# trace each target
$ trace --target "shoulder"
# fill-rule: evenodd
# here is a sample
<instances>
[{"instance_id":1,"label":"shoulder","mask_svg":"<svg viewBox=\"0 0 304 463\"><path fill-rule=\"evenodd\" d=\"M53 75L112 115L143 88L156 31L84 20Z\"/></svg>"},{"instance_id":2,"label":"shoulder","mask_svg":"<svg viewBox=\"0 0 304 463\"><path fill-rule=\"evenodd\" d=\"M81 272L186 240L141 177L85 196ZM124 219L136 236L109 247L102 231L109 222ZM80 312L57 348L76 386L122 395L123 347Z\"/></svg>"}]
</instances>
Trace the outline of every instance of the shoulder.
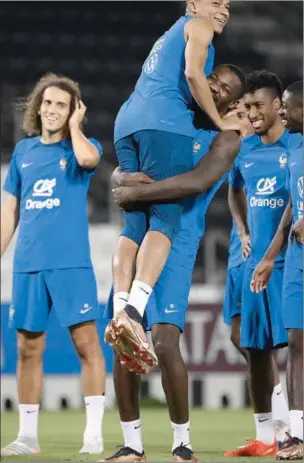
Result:
<instances>
[{"instance_id":1,"label":"shoulder","mask_svg":"<svg viewBox=\"0 0 304 463\"><path fill-rule=\"evenodd\" d=\"M202 36L210 38L210 43L212 39L214 34L214 31L210 23L206 20L202 18L192 18L185 24L184 29L186 36L192 35L192 34L196 36Z\"/></svg>"},{"instance_id":2,"label":"shoulder","mask_svg":"<svg viewBox=\"0 0 304 463\"><path fill-rule=\"evenodd\" d=\"M92 137L88 138L88 140L97 148L98 152L100 155L101 157L103 153L103 149L102 146L99 141Z\"/></svg>"},{"instance_id":3,"label":"shoulder","mask_svg":"<svg viewBox=\"0 0 304 463\"><path fill-rule=\"evenodd\" d=\"M38 142L39 142L40 137L34 137L28 138L28 137L18 141L15 147L14 151L13 156L18 157L23 155Z\"/></svg>"}]
</instances>

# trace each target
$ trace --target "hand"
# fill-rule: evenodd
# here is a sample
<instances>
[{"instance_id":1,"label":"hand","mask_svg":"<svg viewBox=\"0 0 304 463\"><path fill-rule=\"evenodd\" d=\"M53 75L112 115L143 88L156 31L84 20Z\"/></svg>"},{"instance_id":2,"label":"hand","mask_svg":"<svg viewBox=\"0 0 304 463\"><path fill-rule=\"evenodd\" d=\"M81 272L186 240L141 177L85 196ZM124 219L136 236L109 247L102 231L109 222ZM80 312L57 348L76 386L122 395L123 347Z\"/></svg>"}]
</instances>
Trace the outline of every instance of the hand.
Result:
<instances>
[{"instance_id":1,"label":"hand","mask_svg":"<svg viewBox=\"0 0 304 463\"><path fill-rule=\"evenodd\" d=\"M267 285L272 273L274 265L274 261L264 260L262 260L256 267L253 274L250 284L250 288L252 292L258 293L266 289Z\"/></svg>"},{"instance_id":2,"label":"hand","mask_svg":"<svg viewBox=\"0 0 304 463\"><path fill-rule=\"evenodd\" d=\"M128 186L133 187L131 186L136 186L139 184L147 184L154 183L155 181L142 172L134 173L129 173L123 172L123 177L121 182L120 183L121 186Z\"/></svg>"},{"instance_id":3,"label":"hand","mask_svg":"<svg viewBox=\"0 0 304 463\"><path fill-rule=\"evenodd\" d=\"M114 199L116 204L117 203L120 207L124 208L124 207L127 203L136 201L138 198L139 188L141 187L137 186L122 186L112 190L114 194Z\"/></svg>"},{"instance_id":4,"label":"hand","mask_svg":"<svg viewBox=\"0 0 304 463\"><path fill-rule=\"evenodd\" d=\"M241 128L238 119L233 115L229 115L229 114L225 116L227 117L223 117L221 122L219 126L219 128L221 131L232 130L236 131L239 135L241 132Z\"/></svg>"},{"instance_id":5,"label":"hand","mask_svg":"<svg viewBox=\"0 0 304 463\"><path fill-rule=\"evenodd\" d=\"M291 233L290 240L291 238L291 243L294 244L294 239L295 239L302 245L304 245L304 219L303 217L299 219L298 220L292 227Z\"/></svg>"},{"instance_id":6,"label":"hand","mask_svg":"<svg viewBox=\"0 0 304 463\"><path fill-rule=\"evenodd\" d=\"M240 238L242 249L242 256L244 260L247 259L251 251L251 242L249 234L243 234L245 235L241 235Z\"/></svg>"},{"instance_id":7,"label":"hand","mask_svg":"<svg viewBox=\"0 0 304 463\"><path fill-rule=\"evenodd\" d=\"M80 125L83 120L86 111L86 107L82 101L78 101L76 97L75 99L75 109L69 120L69 127L70 129L75 128L79 128Z\"/></svg>"}]
</instances>

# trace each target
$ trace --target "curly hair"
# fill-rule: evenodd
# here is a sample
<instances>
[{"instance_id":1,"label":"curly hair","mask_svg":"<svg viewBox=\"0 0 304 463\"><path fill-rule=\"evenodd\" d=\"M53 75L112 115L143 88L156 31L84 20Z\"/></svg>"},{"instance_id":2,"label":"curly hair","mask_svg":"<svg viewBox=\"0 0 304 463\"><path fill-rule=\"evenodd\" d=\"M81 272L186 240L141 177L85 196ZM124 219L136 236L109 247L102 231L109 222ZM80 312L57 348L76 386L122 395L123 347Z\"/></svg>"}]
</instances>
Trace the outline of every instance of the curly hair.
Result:
<instances>
[{"instance_id":1,"label":"curly hair","mask_svg":"<svg viewBox=\"0 0 304 463\"><path fill-rule=\"evenodd\" d=\"M252 93L260 89L267 88L273 92L274 98L278 97L281 100L283 92L283 87L281 81L277 75L266 70L261 70L259 71L255 71L251 73L246 75L247 81L247 88L246 93Z\"/></svg>"},{"instance_id":2,"label":"curly hair","mask_svg":"<svg viewBox=\"0 0 304 463\"><path fill-rule=\"evenodd\" d=\"M54 73L48 73L39 80L31 92L25 99L21 100L18 106L25 110L22 127L25 132L28 136L41 135L42 129L41 119L38 113L40 107L43 99L43 95L46 89L50 87L54 87L67 92L71 95L70 115L75 111L75 98L81 101L81 93L77 82L65 76L58 75Z\"/></svg>"}]
</instances>

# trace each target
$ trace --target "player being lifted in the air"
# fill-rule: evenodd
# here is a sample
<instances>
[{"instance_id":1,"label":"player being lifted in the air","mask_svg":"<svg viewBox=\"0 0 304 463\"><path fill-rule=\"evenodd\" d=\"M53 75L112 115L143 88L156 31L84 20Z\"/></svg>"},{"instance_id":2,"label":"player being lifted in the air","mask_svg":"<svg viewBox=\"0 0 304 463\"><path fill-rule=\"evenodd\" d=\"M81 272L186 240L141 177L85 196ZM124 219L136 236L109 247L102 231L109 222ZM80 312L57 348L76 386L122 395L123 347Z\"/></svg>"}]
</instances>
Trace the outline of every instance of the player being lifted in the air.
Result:
<instances>
[{"instance_id":1,"label":"player being lifted in the air","mask_svg":"<svg viewBox=\"0 0 304 463\"><path fill-rule=\"evenodd\" d=\"M212 42L215 33L221 34L229 18L229 0L189 0L186 4L186 12L155 44L145 62L133 93L120 109L115 124L114 138L116 152L121 169L126 172L135 172L142 171L154 180L162 180L191 170L193 166L192 144L196 129L194 125L194 102L208 115L213 123L219 130L238 129L239 125L233 120L223 120L220 116L213 100L206 76L212 72L214 57L214 48ZM124 216L124 227L113 258L114 308L115 316L106 332L106 339L113 344L117 352L132 357L136 352L145 359L147 366L154 366L157 362L156 356L148 346L142 324L144 312L153 288L167 260L173 239L179 231L182 209L180 200L161 204L150 204L146 209L134 212L126 212Z\"/></svg>"},{"instance_id":2,"label":"player being lifted in the air","mask_svg":"<svg viewBox=\"0 0 304 463\"><path fill-rule=\"evenodd\" d=\"M18 142L13 153L4 187L9 196L1 212L1 257L8 246L18 225L19 233L14 258L11 321L17 331L18 345L18 360L17 375L19 402L19 430L17 439L1 450L1 456L38 454L40 450L38 440L38 415L42 391L43 371L42 358L45 346L46 332L50 310L54 310L61 325L68 328L82 366L82 385L87 417L81 453L99 453L103 452L102 423L104 409L105 379L104 363L95 322L99 315L96 282L91 261L88 234L87 195L90 180L100 160L102 148L96 140L86 138L81 127L86 108L81 101L81 94L77 83L66 77L61 77L54 74L47 74L36 85L27 99L23 127L29 137Z\"/></svg>"}]
</instances>

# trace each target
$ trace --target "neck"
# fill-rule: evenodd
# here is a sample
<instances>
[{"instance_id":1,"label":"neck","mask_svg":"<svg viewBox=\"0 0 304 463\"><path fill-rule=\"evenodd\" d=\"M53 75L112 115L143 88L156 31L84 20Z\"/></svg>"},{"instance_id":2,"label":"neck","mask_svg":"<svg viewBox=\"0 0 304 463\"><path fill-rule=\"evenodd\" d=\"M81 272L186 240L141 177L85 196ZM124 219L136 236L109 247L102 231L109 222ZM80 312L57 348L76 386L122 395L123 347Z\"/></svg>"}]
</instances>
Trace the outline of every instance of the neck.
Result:
<instances>
[{"instance_id":1,"label":"neck","mask_svg":"<svg viewBox=\"0 0 304 463\"><path fill-rule=\"evenodd\" d=\"M265 144L270 144L274 143L281 137L285 130L285 128L282 122L280 116L275 122L273 126L264 134L261 137L262 142Z\"/></svg>"},{"instance_id":2,"label":"neck","mask_svg":"<svg viewBox=\"0 0 304 463\"><path fill-rule=\"evenodd\" d=\"M63 140L63 133L62 131L53 133L42 129L41 142L45 144L50 144L57 143Z\"/></svg>"}]
</instances>

